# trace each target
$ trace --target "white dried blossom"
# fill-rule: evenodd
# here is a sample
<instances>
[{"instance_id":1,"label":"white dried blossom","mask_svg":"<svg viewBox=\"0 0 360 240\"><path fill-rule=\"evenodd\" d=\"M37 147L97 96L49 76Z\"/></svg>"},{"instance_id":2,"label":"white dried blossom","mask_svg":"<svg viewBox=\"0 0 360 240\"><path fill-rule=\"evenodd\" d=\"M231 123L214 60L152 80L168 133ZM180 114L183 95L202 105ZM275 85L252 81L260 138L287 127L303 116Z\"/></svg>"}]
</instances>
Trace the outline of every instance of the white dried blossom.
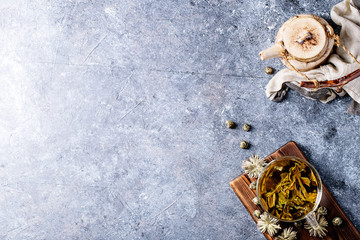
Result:
<instances>
[{"instance_id":1,"label":"white dried blossom","mask_svg":"<svg viewBox=\"0 0 360 240\"><path fill-rule=\"evenodd\" d=\"M291 227L288 228L284 229L282 233L280 233L282 234L278 236L274 239L277 240L296 240L297 238L297 232L292 230L294 229Z\"/></svg>"},{"instance_id":2,"label":"white dried blossom","mask_svg":"<svg viewBox=\"0 0 360 240\"><path fill-rule=\"evenodd\" d=\"M250 186L249 184L250 189L255 190L256 189L257 181L255 180L252 182L251 182Z\"/></svg>"},{"instance_id":3,"label":"white dried blossom","mask_svg":"<svg viewBox=\"0 0 360 240\"><path fill-rule=\"evenodd\" d=\"M256 205L260 205L260 201L258 197L256 197L252 199L252 202Z\"/></svg>"},{"instance_id":4,"label":"white dried blossom","mask_svg":"<svg viewBox=\"0 0 360 240\"><path fill-rule=\"evenodd\" d=\"M271 236L272 236L277 233L279 229L281 229L280 225L278 223L279 220L276 219L271 216L266 212L264 212L264 213L260 215L260 219L258 220L257 225L259 230L264 233L265 231Z\"/></svg>"},{"instance_id":5,"label":"white dried blossom","mask_svg":"<svg viewBox=\"0 0 360 240\"><path fill-rule=\"evenodd\" d=\"M266 163L264 159L259 157L258 155L252 155L249 159L243 162L242 167L249 176L249 177L254 178L258 178L262 172L263 172L266 165Z\"/></svg>"},{"instance_id":6,"label":"white dried blossom","mask_svg":"<svg viewBox=\"0 0 360 240\"><path fill-rule=\"evenodd\" d=\"M328 225L328 223L324 216L320 215L321 214L316 214L316 219L318 223L318 226L315 228L311 226L311 225L307 220L304 225L305 229L309 230L310 236L314 236L317 237L317 236L322 238L322 237L326 236L327 229L326 228Z\"/></svg>"}]
</instances>

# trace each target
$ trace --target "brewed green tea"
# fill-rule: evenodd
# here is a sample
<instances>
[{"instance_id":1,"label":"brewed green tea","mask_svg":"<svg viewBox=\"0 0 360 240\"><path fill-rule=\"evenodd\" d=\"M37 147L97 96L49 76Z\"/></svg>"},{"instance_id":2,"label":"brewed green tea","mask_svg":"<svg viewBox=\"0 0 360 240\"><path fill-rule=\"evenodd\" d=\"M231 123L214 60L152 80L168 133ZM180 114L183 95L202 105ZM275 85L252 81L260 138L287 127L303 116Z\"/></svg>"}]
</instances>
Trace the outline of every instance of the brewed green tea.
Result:
<instances>
[{"instance_id":1,"label":"brewed green tea","mask_svg":"<svg viewBox=\"0 0 360 240\"><path fill-rule=\"evenodd\" d=\"M268 168L266 169L261 178L258 187L258 191L260 200L265 210L282 220L295 220L301 218L313 209L317 196L318 182L313 171L301 161L294 159L289 160L284 160L273 164Z\"/></svg>"}]
</instances>

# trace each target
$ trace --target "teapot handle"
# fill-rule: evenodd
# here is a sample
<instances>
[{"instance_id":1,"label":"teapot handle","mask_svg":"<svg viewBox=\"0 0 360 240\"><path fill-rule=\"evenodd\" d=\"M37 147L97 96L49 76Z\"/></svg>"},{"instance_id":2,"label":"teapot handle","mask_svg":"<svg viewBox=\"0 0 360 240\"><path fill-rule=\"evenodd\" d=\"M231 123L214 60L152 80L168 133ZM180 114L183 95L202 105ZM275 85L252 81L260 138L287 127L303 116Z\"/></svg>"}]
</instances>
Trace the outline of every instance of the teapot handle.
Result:
<instances>
[{"instance_id":1,"label":"teapot handle","mask_svg":"<svg viewBox=\"0 0 360 240\"><path fill-rule=\"evenodd\" d=\"M340 92L343 86L353 80L359 77L360 77L360 68L354 71L349 74L337 79L333 80L322 81L318 82L318 88L323 88L336 87L338 88L337 91ZM313 88L313 89L317 88L316 84L312 81L303 81L300 83L300 87L309 88Z\"/></svg>"}]
</instances>

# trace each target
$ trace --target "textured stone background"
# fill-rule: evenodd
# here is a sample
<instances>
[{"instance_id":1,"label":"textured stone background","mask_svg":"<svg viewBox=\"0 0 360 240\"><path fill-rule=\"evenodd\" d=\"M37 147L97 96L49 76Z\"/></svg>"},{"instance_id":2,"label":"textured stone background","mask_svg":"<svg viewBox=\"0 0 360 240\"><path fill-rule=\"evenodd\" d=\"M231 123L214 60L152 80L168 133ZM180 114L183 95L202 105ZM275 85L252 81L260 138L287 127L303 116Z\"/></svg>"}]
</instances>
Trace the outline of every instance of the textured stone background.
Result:
<instances>
[{"instance_id":1,"label":"textured stone background","mask_svg":"<svg viewBox=\"0 0 360 240\"><path fill-rule=\"evenodd\" d=\"M325 182L356 227L360 229L360 215L359 134L360 118L348 115L345 110L352 99L345 97L326 104L306 99L291 91L282 103L271 102L265 97L264 88L271 76L264 74L263 69L268 64L278 70L283 67L278 59L261 62L258 57L258 51L271 46L278 28L291 16L302 13L318 14L328 20L331 7L339 1L318 0L279 1L205 0L147 0L93 1L1 0L0 5L0 190L0 239L263 239L247 212L230 188L229 181L242 173L241 162L252 154L267 155L290 140L296 141L320 173ZM247 122L254 126L250 132L226 129L223 124L228 118L240 124ZM241 150L238 143L244 139L251 143L251 149Z\"/></svg>"}]
</instances>

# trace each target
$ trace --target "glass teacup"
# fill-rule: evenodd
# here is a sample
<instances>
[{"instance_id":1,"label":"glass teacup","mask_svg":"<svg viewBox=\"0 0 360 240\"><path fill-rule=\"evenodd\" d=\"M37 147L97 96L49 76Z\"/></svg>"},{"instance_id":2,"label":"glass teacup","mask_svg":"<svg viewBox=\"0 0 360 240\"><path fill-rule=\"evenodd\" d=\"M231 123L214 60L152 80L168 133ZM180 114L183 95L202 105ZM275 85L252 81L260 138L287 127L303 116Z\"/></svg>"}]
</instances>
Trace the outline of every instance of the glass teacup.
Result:
<instances>
[{"instance_id":1,"label":"glass teacup","mask_svg":"<svg viewBox=\"0 0 360 240\"><path fill-rule=\"evenodd\" d=\"M285 156L271 161L266 167L264 171L260 176L257 181L256 191L262 208L273 217L284 222L294 222L306 219L313 228L317 228L319 226L314 213L320 202L322 195L322 181L316 169L308 162L300 158L293 156Z\"/></svg>"}]
</instances>

